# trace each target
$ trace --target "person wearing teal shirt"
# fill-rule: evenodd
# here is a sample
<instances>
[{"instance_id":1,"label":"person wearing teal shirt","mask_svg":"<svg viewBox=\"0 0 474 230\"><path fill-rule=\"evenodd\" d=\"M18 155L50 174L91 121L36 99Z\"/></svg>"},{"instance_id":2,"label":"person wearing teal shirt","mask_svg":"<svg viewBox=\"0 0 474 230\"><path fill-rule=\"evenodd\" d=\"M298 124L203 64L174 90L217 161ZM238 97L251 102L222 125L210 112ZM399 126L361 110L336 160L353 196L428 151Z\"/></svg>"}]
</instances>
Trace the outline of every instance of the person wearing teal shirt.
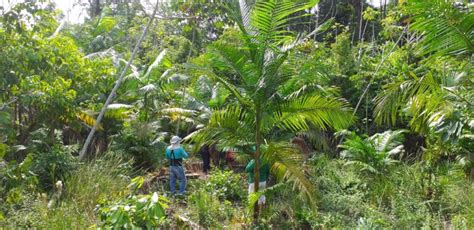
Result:
<instances>
[{"instance_id":1,"label":"person wearing teal shirt","mask_svg":"<svg viewBox=\"0 0 474 230\"><path fill-rule=\"evenodd\" d=\"M184 194L186 186L186 178L183 165L183 159L189 156L187 152L180 146L181 138L177 136L173 136L170 141L171 145L167 147L165 153L166 159L170 160L169 177L170 175L170 189L171 193L175 193L176 180L179 180L179 193L180 195Z\"/></svg>"},{"instance_id":2,"label":"person wearing teal shirt","mask_svg":"<svg viewBox=\"0 0 474 230\"><path fill-rule=\"evenodd\" d=\"M269 178L270 167L267 163L263 162L260 159L259 180L259 190L264 189L266 188L267 182L268 176ZM255 160L252 159L247 165L246 167L246 171L248 174L248 193L250 194L254 192L255 192L254 183L254 174ZM261 205L265 203L267 198L263 195L261 195L258 200L258 204Z\"/></svg>"}]
</instances>

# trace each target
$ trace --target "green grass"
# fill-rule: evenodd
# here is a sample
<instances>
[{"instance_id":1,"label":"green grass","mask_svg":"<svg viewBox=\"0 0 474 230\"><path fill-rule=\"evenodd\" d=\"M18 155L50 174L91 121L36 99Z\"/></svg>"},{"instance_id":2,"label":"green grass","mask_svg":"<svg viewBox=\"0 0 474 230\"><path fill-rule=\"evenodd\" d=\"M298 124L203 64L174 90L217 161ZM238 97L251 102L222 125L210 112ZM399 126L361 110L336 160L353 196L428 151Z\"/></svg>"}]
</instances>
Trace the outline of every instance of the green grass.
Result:
<instances>
[{"instance_id":1,"label":"green grass","mask_svg":"<svg viewBox=\"0 0 474 230\"><path fill-rule=\"evenodd\" d=\"M126 188L130 181L129 175L131 171L128 163L124 162L118 158L107 155L96 161L81 164L64 183L65 190L58 202L50 208L47 207L50 199L53 195L39 194L27 196L23 200L22 204L18 205L7 217L6 228L29 228L31 227L43 229L81 229L93 227L97 224L97 220L95 210L96 205L102 200L115 200L127 193Z\"/></svg>"}]
</instances>

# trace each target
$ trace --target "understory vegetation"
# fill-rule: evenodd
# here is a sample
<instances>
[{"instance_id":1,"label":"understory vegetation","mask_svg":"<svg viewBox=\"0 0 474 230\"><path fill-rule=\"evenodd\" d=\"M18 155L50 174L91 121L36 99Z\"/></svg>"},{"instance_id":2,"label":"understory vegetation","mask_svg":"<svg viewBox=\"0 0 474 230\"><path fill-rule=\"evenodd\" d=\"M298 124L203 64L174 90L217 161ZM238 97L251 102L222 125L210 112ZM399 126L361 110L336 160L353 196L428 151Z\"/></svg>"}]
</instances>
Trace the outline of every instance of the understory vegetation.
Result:
<instances>
[{"instance_id":1,"label":"understory vegetation","mask_svg":"<svg viewBox=\"0 0 474 230\"><path fill-rule=\"evenodd\" d=\"M83 12L83 20L71 22L67 12L60 11L52 0L8 2L0 7L0 229L329 229L474 229L474 4L469 1L439 0L386 1L380 6L373 1L330 0L308 1L270 0L212 1L78 1L74 9ZM170 194L165 150L174 135L183 137L182 146L191 155L184 162L188 179L185 195ZM212 167L208 174L202 172L202 156L198 153L207 145ZM249 195L246 165L253 161L255 191ZM259 188L260 168L267 165L271 168L266 188ZM258 201L263 194L266 199L262 206Z\"/></svg>"}]
</instances>

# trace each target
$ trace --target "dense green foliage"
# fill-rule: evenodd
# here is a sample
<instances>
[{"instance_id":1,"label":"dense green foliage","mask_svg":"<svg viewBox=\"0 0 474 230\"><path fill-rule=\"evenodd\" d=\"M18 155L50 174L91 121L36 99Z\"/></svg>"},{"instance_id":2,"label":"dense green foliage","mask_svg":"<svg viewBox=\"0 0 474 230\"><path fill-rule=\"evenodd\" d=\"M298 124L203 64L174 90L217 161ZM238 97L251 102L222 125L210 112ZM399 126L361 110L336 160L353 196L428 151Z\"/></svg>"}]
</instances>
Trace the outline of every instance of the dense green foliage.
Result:
<instances>
[{"instance_id":1,"label":"dense green foliage","mask_svg":"<svg viewBox=\"0 0 474 230\"><path fill-rule=\"evenodd\" d=\"M0 7L0 166L0 228L78 229L91 228L137 229L144 228L244 228L323 229L327 228L384 229L470 229L474 228L474 5L468 1L440 0L387 1L386 5L374 7L367 1L338 0L304 1L274 0L242 1L162 1L149 31L97 129L84 162L78 159L78 152L131 54L150 17L151 7L147 1L90 1L84 4L88 15L80 24L69 24L50 1L40 0ZM222 152L233 150L235 162L219 163L216 155L210 174L189 181L185 197L170 196L163 176L165 164L164 149L172 135L184 137L184 146L191 156L186 165L194 174L198 149L205 143ZM244 166L252 159L272 165L267 188L248 195ZM267 203L261 209L255 202L264 193ZM254 177L259 178L257 162Z\"/></svg>"},{"instance_id":2,"label":"dense green foliage","mask_svg":"<svg viewBox=\"0 0 474 230\"><path fill-rule=\"evenodd\" d=\"M142 186L144 178L138 177L133 179L131 184L128 187L134 191L131 195L125 199L113 204L100 204L100 208L98 209L98 213L102 225L106 227L132 229L144 228L149 229L158 227L162 223L165 217L165 208L167 208L167 201L165 198L161 197L155 192L151 195L137 195L133 194Z\"/></svg>"}]
</instances>

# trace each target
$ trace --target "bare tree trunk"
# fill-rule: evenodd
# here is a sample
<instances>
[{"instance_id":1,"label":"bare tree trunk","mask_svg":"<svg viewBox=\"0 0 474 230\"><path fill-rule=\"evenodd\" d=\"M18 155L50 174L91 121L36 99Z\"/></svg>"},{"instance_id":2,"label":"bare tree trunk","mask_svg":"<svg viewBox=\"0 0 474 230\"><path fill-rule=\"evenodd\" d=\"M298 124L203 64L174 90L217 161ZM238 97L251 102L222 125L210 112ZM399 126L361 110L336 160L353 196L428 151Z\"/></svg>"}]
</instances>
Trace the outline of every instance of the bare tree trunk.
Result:
<instances>
[{"instance_id":1,"label":"bare tree trunk","mask_svg":"<svg viewBox=\"0 0 474 230\"><path fill-rule=\"evenodd\" d=\"M364 1L360 1L359 18L359 30L358 37L359 39L357 40L361 41L363 38L363 34L362 30L363 26L363 7ZM364 30L365 32L365 27Z\"/></svg>"},{"instance_id":2,"label":"bare tree trunk","mask_svg":"<svg viewBox=\"0 0 474 230\"><path fill-rule=\"evenodd\" d=\"M89 9L90 17L92 18L96 18L94 17L100 16L102 10L100 0L89 0Z\"/></svg>"},{"instance_id":3,"label":"bare tree trunk","mask_svg":"<svg viewBox=\"0 0 474 230\"><path fill-rule=\"evenodd\" d=\"M262 114L260 105L257 105L256 114L256 142L254 158L255 165L254 166L254 192L258 192L259 190L260 167L260 146L262 142L260 127L261 125L261 116ZM253 223L256 224L259 222L260 208L257 201L254 205Z\"/></svg>"},{"instance_id":4,"label":"bare tree trunk","mask_svg":"<svg viewBox=\"0 0 474 230\"><path fill-rule=\"evenodd\" d=\"M86 140L82 149L79 154L79 158L82 160L85 156L89 145L97 128L105 113L109 104L111 103L115 96L116 92L120 86L126 73L135 57L139 49L141 43L146 35L148 30L152 23L155 17L154 17L157 11L160 1L157 1L153 12L148 23L145 28L133 51L131 56L115 85L108 97L97 118L95 123L90 132Z\"/></svg>"},{"instance_id":5,"label":"bare tree trunk","mask_svg":"<svg viewBox=\"0 0 474 230\"><path fill-rule=\"evenodd\" d=\"M20 122L21 124L19 108L18 103L15 103L14 106L13 119L13 127L17 129L18 134L21 136L21 129Z\"/></svg>"}]
</instances>

